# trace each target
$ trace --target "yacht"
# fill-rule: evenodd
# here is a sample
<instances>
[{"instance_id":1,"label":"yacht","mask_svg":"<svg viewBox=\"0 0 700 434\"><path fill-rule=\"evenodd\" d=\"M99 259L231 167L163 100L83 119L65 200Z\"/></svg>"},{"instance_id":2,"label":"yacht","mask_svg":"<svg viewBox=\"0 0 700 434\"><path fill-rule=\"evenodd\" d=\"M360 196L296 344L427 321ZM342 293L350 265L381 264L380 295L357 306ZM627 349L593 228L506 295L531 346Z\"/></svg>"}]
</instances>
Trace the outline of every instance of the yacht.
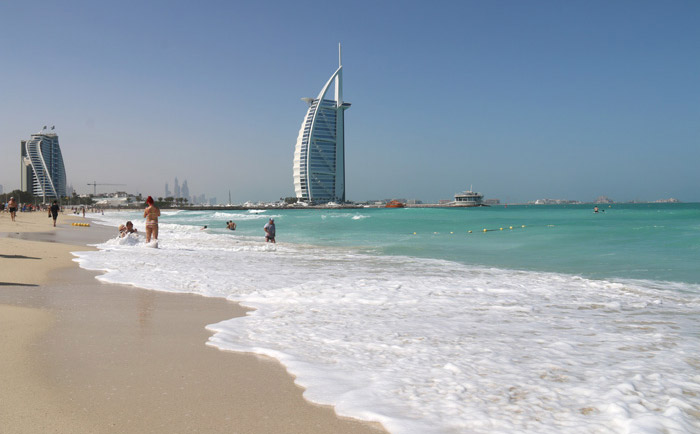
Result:
<instances>
[{"instance_id":1,"label":"yacht","mask_svg":"<svg viewBox=\"0 0 700 434\"><path fill-rule=\"evenodd\" d=\"M482 194L475 192L471 188L468 190L454 195L455 201L450 204L452 206L459 206L470 207L481 206L483 205L482 201L484 196Z\"/></svg>"}]
</instances>

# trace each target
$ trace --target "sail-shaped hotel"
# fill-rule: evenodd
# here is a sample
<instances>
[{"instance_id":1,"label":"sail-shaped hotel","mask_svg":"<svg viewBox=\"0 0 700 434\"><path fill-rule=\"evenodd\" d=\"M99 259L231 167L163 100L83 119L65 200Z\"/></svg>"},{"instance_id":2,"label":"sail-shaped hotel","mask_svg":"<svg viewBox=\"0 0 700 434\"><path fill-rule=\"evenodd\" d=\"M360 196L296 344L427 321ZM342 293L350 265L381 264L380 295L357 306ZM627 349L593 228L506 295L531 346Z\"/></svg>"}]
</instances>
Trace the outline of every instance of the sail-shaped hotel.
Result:
<instances>
[{"instance_id":1,"label":"sail-shaped hotel","mask_svg":"<svg viewBox=\"0 0 700 434\"><path fill-rule=\"evenodd\" d=\"M342 59L339 45L339 66L323 87L316 98L302 98L309 106L300 128L294 152L293 173L295 193L298 200L312 203L345 202L344 111L350 107L350 103L344 102L342 92ZM326 95L333 84L335 88L334 99L328 99Z\"/></svg>"}]
</instances>

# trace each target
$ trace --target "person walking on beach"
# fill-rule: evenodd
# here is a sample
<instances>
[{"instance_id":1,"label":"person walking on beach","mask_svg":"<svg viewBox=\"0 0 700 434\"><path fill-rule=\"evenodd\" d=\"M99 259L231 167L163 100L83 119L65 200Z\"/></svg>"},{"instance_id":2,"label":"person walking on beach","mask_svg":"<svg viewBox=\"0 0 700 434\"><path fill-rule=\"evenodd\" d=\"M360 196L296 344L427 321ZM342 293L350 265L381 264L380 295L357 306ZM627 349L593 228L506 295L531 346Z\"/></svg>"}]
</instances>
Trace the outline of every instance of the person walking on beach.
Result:
<instances>
[{"instance_id":1,"label":"person walking on beach","mask_svg":"<svg viewBox=\"0 0 700 434\"><path fill-rule=\"evenodd\" d=\"M53 226L56 227L56 223L58 215L60 208L56 200L54 200L49 210L49 217L53 217Z\"/></svg>"},{"instance_id":2,"label":"person walking on beach","mask_svg":"<svg viewBox=\"0 0 700 434\"><path fill-rule=\"evenodd\" d=\"M11 197L7 204L9 212L10 212L11 219L14 223L15 219L17 210L17 204L14 198L15 197Z\"/></svg>"},{"instance_id":3,"label":"person walking on beach","mask_svg":"<svg viewBox=\"0 0 700 434\"><path fill-rule=\"evenodd\" d=\"M154 205L154 201L152 197L148 195L146 202L148 206L144 212L144 216L146 219L146 242L149 243L152 236L156 241L158 238L158 218L161 214L159 209Z\"/></svg>"},{"instance_id":4,"label":"person walking on beach","mask_svg":"<svg viewBox=\"0 0 700 434\"><path fill-rule=\"evenodd\" d=\"M276 243L275 239L275 235L276 231L275 228L274 219L270 218L268 223L264 226L264 230L266 234L265 238L267 243L268 242Z\"/></svg>"}]
</instances>

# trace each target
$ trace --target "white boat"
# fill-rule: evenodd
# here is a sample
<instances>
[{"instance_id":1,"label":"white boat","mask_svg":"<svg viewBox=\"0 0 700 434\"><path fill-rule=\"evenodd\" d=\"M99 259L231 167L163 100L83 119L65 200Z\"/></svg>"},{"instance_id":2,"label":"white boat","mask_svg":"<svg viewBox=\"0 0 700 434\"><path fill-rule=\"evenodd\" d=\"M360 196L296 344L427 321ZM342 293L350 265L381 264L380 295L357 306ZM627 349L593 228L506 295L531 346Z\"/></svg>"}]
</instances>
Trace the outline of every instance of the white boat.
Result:
<instances>
[{"instance_id":1,"label":"white boat","mask_svg":"<svg viewBox=\"0 0 700 434\"><path fill-rule=\"evenodd\" d=\"M482 194L475 192L470 189L460 193L454 194L455 201L450 204L452 206L459 206L470 207L481 206L483 205L482 201L484 196Z\"/></svg>"}]
</instances>

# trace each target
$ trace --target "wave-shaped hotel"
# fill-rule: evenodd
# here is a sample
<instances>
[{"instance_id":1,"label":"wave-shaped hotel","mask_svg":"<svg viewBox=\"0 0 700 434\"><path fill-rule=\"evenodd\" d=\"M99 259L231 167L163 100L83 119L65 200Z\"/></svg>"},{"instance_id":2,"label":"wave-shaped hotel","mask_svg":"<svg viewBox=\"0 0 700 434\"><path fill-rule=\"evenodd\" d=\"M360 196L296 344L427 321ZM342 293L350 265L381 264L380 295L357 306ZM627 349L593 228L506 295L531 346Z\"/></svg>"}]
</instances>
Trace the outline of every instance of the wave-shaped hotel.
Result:
<instances>
[{"instance_id":1,"label":"wave-shaped hotel","mask_svg":"<svg viewBox=\"0 0 700 434\"><path fill-rule=\"evenodd\" d=\"M54 127L52 127L50 132L45 132L46 126L42 132L31 135L31 140L21 140L21 190L42 198L43 202L53 199L59 199L66 196L66 172L57 134L53 133Z\"/></svg>"},{"instance_id":2,"label":"wave-shaped hotel","mask_svg":"<svg viewBox=\"0 0 700 434\"><path fill-rule=\"evenodd\" d=\"M294 152L293 173L295 193L298 200L311 203L345 202L345 167L344 112L351 104L343 101L342 88L342 60L339 44L339 66L323 87L316 98L302 98L309 106L300 128ZM334 84L334 99L329 99L326 95Z\"/></svg>"}]
</instances>

